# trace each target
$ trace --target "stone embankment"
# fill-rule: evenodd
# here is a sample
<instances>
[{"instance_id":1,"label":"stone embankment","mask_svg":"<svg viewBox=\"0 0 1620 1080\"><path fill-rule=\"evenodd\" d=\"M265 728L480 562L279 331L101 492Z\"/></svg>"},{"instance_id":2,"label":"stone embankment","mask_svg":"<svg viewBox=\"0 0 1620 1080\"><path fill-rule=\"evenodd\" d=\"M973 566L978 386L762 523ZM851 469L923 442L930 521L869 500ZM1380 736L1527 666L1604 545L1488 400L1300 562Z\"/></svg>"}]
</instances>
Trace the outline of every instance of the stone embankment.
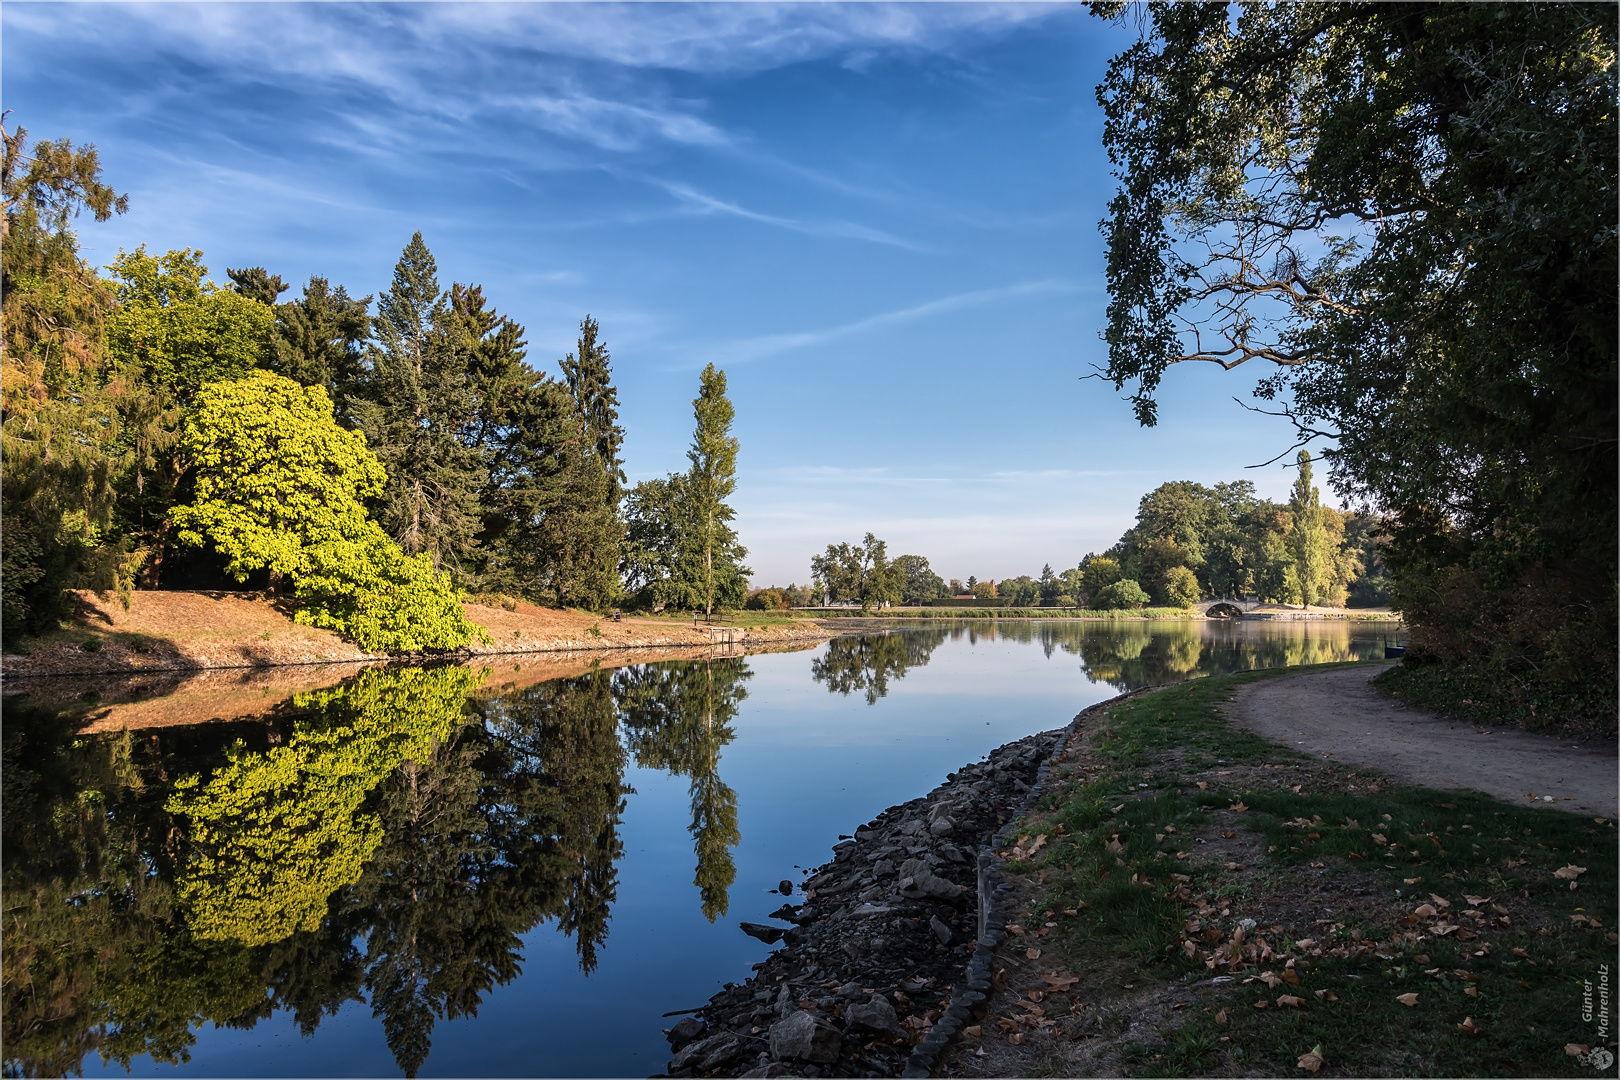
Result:
<instances>
[{"instance_id":1,"label":"stone embankment","mask_svg":"<svg viewBox=\"0 0 1620 1080\"><path fill-rule=\"evenodd\" d=\"M742 930L770 943L783 939L787 945L757 965L754 977L725 989L667 1031L674 1055L667 1067L669 1076L886 1076L922 1074L981 995L965 988L979 962L975 956L988 908L985 848L1027 803L1064 731L1029 736L996 749L986 761L964 767L925 797L889 809L835 846L832 860L811 872L800 890L783 881L783 893L802 896L801 904L786 903L771 916L785 926L743 923Z\"/></svg>"}]
</instances>

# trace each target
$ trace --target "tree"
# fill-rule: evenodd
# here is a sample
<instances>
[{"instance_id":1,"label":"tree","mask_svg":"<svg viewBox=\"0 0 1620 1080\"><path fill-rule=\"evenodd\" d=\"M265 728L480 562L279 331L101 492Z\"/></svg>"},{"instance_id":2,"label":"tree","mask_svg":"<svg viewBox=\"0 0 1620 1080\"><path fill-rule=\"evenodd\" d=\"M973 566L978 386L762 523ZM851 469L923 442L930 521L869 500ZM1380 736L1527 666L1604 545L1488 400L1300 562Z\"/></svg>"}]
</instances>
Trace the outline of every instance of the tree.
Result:
<instances>
[{"instance_id":1,"label":"tree","mask_svg":"<svg viewBox=\"0 0 1620 1080\"><path fill-rule=\"evenodd\" d=\"M186 423L183 444L195 465L196 497L192 504L173 508L171 515L181 541L199 547L209 543L228 559L226 570L240 580L259 567L293 578L304 603L295 615L299 622L341 630L369 649L456 648L482 634L465 617L447 577L434 572L424 556L406 556L366 514L362 500L382 489L386 474L360 433L342 430L333 419L331 403L322 387L305 388L270 372L258 372L243 380L211 384L202 390Z\"/></svg>"},{"instance_id":2,"label":"tree","mask_svg":"<svg viewBox=\"0 0 1620 1080\"><path fill-rule=\"evenodd\" d=\"M843 543L828 546L824 554L812 557L811 568L813 579L824 595L833 601L859 601L863 613L875 605L880 606L897 602L903 594L904 582L901 571L886 557L886 543L868 532L860 544L854 545Z\"/></svg>"},{"instance_id":3,"label":"tree","mask_svg":"<svg viewBox=\"0 0 1620 1080\"><path fill-rule=\"evenodd\" d=\"M378 300L374 344L367 353L367 369L350 408L360 429L388 472L388 479L376 501L380 523L408 555L426 554L435 569L446 569L461 579L470 579L481 516L477 495L486 477L478 448L470 442L477 404L469 368L473 358L464 325L457 326L449 295L439 292L436 263L418 231L408 243L396 265L391 286Z\"/></svg>"},{"instance_id":4,"label":"tree","mask_svg":"<svg viewBox=\"0 0 1620 1080\"><path fill-rule=\"evenodd\" d=\"M1300 450L1297 459L1298 472L1289 503L1290 525L1288 540L1295 567L1302 604L1309 606L1319 603L1328 591L1332 569L1332 557L1324 524L1318 489L1312 485L1311 456L1306 450Z\"/></svg>"},{"instance_id":5,"label":"tree","mask_svg":"<svg viewBox=\"0 0 1620 1080\"><path fill-rule=\"evenodd\" d=\"M945 582L931 569L927 558L917 555L902 555L894 559L892 565L901 578L900 602L907 605L917 605L947 595Z\"/></svg>"},{"instance_id":6,"label":"tree","mask_svg":"<svg viewBox=\"0 0 1620 1080\"><path fill-rule=\"evenodd\" d=\"M1006 598L1014 606L1027 606L1037 603L1041 598L1041 586L1038 581L1025 574L1014 578L1006 578L996 584L996 595Z\"/></svg>"},{"instance_id":7,"label":"tree","mask_svg":"<svg viewBox=\"0 0 1620 1080\"><path fill-rule=\"evenodd\" d=\"M1200 596L1199 584L1196 576L1191 569L1184 566L1178 566L1170 569L1166 574L1163 589L1164 598L1167 605L1187 609L1197 602Z\"/></svg>"},{"instance_id":8,"label":"tree","mask_svg":"<svg viewBox=\"0 0 1620 1080\"><path fill-rule=\"evenodd\" d=\"M736 513L725 500L734 492L738 441L730 433L735 411L726 394L726 376L710 363L701 374L699 397L693 401L696 429L688 457L691 464L684 490L694 556L701 560L701 577L697 584L706 614L712 613L717 599L734 602L740 585L744 586L748 571L740 566L740 559L746 555L730 525Z\"/></svg>"},{"instance_id":9,"label":"tree","mask_svg":"<svg viewBox=\"0 0 1620 1080\"><path fill-rule=\"evenodd\" d=\"M1137 609L1147 606L1150 600L1149 596L1134 580L1125 579L1115 581L1102 589L1092 600L1092 605L1101 610Z\"/></svg>"},{"instance_id":10,"label":"tree","mask_svg":"<svg viewBox=\"0 0 1620 1080\"><path fill-rule=\"evenodd\" d=\"M599 324L588 315L581 321L577 352L568 354L561 363L563 375L578 410L586 443L593 448L608 476L611 506L616 513L625 480L620 453L624 431L618 424L617 395L611 380L610 354L606 344L598 340Z\"/></svg>"},{"instance_id":11,"label":"tree","mask_svg":"<svg viewBox=\"0 0 1620 1080\"><path fill-rule=\"evenodd\" d=\"M159 256L148 255L143 245L130 253L121 252L110 268L116 285L118 308L107 320L108 343L112 357L179 402L187 405L205 383L240 377L269 359L274 313L268 306L207 281L201 250L182 249Z\"/></svg>"},{"instance_id":12,"label":"tree","mask_svg":"<svg viewBox=\"0 0 1620 1080\"><path fill-rule=\"evenodd\" d=\"M1617 475L1616 248L1616 8L1596 5L1343 5L1161 5L1150 8L1143 39L1114 60L1098 95L1107 116L1104 139L1122 181L1108 218L1108 379L1126 388L1143 424L1156 422L1155 389L1171 363L1272 364L1257 390L1295 423L1301 442L1327 435L1334 488L1390 516L1384 557L1418 645L1498 701L1539 699L1611 718L1615 712ZM1122 18L1126 5L1107 3L1092 10Z\"/></svg>"},{"instance_id":13,"label":"tree","mask_svg":"<svg viewBox=\"0 0 1620 1080\"><path fill-rule=\"evenodd\" d=\"M121 386L111 383L104 326L116 303L115 290L79 257L77 238L68 223L86 209L99 222L127 209L127 198L103 183L95 148L42 140L28 154L25 128L7 134L1 124L0 188L4 194L4 212L0 219L0 464L0 585L4 599L0 626L7 644L22 634L42 632L65 612L65 588L86 585L127 595L142 561L137 544L118 530L117 483L130 466Z\"/></svg>"},{"instance_id":14,"label":"tree","mask_svg":"<svg viewBox=\"0 0 1620 1080\"><path fill-rule=\"evenodd\" d=\"M1123 569L1117 559L1106 555L1088 554L1082 561L1080 568L1083 585L1083 593L1090 605L1096 604L1104 589L1123 578Z\"/></svg>"},{"instance_id":15,"label":"tree","mask_svg":"<svg viewBox=\"0 0 1620 1080\"><path fill-rule=\"evenodd\" d=\"M277 305L271 369L304 385L323 385L338 407L340 417L347 415L349 398L356 393L364 371L364 343L370 334L371 318L368 311L372 297L351 300L344 286L332 287L326 277L312 276L298 299Z\"/></svg>"}]
</instances>

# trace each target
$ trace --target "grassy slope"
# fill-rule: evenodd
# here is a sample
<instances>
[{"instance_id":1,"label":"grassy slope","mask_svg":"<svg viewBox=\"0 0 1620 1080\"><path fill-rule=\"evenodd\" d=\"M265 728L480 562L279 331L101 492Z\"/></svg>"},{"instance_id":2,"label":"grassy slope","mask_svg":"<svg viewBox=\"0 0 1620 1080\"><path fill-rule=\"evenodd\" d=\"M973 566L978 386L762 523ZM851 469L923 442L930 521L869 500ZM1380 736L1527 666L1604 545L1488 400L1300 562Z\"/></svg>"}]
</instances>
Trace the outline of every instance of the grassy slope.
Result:
<instances>
[{"instance_id":1,"label":"grassy slope","mask_svg":"<svg viewBox=\"0 0 1620 1080\"><path fill-rule=\"evenodd\" d=\"M1032 861L1009 860L1010 869L1027 873L1027 926L1049 933L1048 960L1059 959L1082 981L1045 1012L1063 1019L1046 1030L1077 1035L1080 1041L1036 1037L1021 1064L1002 1060L1001 1069L1078 1075L1090 1068L1140 1075L1300 1075L1298 1057L1320 1046L1328 1075L1593 1075L1563 1047L1592 1041L1593 1026L1580 1020L1581 981L1615 960L1616 842L1614 823L1506 805L1486 797L1411 788L1310 759L1230 727L1216 710L1238 684L1277 673L1248 673L1202 680L1124 701L1089 724L1023 835L1047 834L1051 840ZM1087 1034L1113 1035L1110 1053L1080 1052ZM1233 934L1244 917L1257 920L1229 968ZM1553 871L1572 863L1586 868L1574 889ZM1158 1019L1127 1032L1122 1009ZM985 1042L1005 1037L990 1018ZM1129 1007L1096 1003L1109 997L1133 999Z\"/></svg>"}]
</instances>

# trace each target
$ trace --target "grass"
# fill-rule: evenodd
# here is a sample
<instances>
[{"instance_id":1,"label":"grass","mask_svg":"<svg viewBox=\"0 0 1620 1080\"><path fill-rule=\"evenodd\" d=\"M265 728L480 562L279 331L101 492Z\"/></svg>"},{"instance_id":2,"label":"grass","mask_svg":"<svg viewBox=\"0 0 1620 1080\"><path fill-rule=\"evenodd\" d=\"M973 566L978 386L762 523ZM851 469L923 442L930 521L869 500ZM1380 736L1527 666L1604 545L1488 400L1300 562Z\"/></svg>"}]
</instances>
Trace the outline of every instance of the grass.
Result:
<instances>
[{"instance_id":1,"label":"grass","mask_svg":"<svg viewBox=\"0 0 1620 1080\"><path fill-rule=\"evenodd\" d=\"M1593 683L1581 685L1520 686L1496 671L1460 669L1437 663L1413 663L1409 661L1393 667L1378 678L1380 687L1412 705L1472 723L1526 728L1532 731L1551 731L1575 737L1614 737L1617 725L1613 687Z\"/></svg>"},{"instance_id":2,"label":"grass","mask_svg":"<svg viewBox=\"0 0 1620 1080\"><path fill-rule=\"evenodd\" d=\"M1297 1059L1318 1046L1328 1075L1594 1075L1596 1070L1564 1052L1565 1043L1593 1044L1594 1026L1581 1020L1582 982L1616 961L1617 849L1615 823L1502 803L1485 796L1401 786L1297 754L1229 726L1216 709L1239 685L1293 671L1216 676L1125 700L1088 726L1084 744L1059 771L1021 837L1045 833L1050 841L1032 859L1008 861L1009 871L1034 875L1025 923L1032 931L1051 923L1049 953L1081 977L1072 1018L1088 1015L1078 1000L1119 995L1123 983L1161 999L1160 1021L1140 1024L1119 1047L1118 1070L1133 1075L1302 1075ZM1572 883L1554 872L1570 865L1586 868Z\"/></svg>"}]
</instances>

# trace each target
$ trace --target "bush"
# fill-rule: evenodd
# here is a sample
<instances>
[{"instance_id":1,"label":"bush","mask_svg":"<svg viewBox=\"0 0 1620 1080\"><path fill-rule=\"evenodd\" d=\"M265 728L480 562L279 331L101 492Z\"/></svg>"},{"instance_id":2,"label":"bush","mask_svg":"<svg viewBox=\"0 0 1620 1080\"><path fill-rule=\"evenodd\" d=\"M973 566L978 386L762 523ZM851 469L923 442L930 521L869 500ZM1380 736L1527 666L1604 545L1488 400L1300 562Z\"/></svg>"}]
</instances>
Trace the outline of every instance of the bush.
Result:
<instances>
[{"instance_id":1,"label":"bush","mask_svg":"<svg viewBox=\"0 0 1620 1080\"><path fill-rule=\"evenodd\" d=\"M1178 566L1170 569L1165 575L1164 593L1166 602L1171 606L1182 608L1189 608L1199 600L1200 588L1196 576L1192 570L1184 566Z\"/></svg>"},{"instance_id":2,"label":"bush","mask_svg":"<svg viewBox=\"0 0 1620 1080\"><path fill-rule=\"evenodd\" d=\"M758 590L751 595L745 604L745 608L749 610L780 611L788 610L790 606L788 596L782 588L771 587Z\"/></svg>"},{"instance_id":3,"label":"bush","mask_svg":"<svg viewBox=\"0 0 1620 1080\"><path fill-rule=\"evenodd\" d=\"M1149 603L1150 598L1136 581L1124 578L1105 587L1099 592L1094 601L1095 606L1101 610L1141 609Z\"/></svg>"}]
</instances>

